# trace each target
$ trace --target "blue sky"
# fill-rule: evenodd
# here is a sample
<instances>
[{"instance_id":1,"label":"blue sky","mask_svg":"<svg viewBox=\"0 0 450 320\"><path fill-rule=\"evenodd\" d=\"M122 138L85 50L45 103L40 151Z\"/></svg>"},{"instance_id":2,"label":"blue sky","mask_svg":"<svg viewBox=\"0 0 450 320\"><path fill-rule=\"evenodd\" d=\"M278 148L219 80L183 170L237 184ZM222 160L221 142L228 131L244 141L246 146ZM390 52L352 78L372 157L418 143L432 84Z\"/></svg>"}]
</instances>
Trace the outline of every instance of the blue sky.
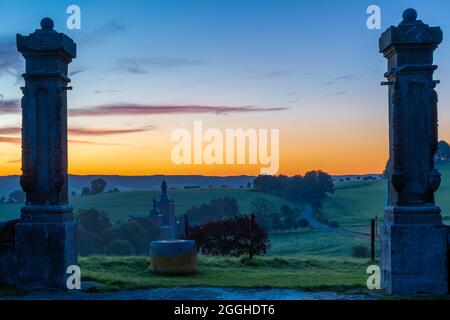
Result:
<instances>
[{"instance_id":1,"label":"blue sky","mask_svg":"<svg viewBox=\"0 0 450 320\"><path fill-rule=\"evenodd\" d=\"M339 148L328 145L355 144L355 150L345 148L349 158L356 154L366 152L361 141L354 140L355 131L362 137L378 137L370 143L387 152L387 89L380 86L386 66L385 59L378 52L378 39L382 31L391 25L400 23L403 9L414 7L424 22L442 27L445 39L450 30L450 2L445 0L419 1L371 1L349 0L340 1L322 0L311 1L275 0L184 0L116 1L112 0L66 1L19 0L15 1L0 1L2 24L0 31L0 46L13 42L15 33L27 34L38 28L41 17L50 16L55 22L55 29L72 37L78 44L78 58L70 65L74 89L69 95L70 108L92 108L96 106L121 104L181 106L185 105L238 107L279 108L279 112L230 112L228 116L206 113L201 117L212 126L252 123L254 127L285 127L286 144L301 136L304 141L313 139L314 143L339 153ZM190 113L180 116L158 114L148 117L101 117L97 123L120 129L154 127L162 134L151 139L165 139L173 127L187 126L200 115ZM450 139L450 91L444 88L450 84L450 41L445 40L436 54L436 62L440 67L435 77L443 82L438 89L440 101L441 138ZM20 99L20 92L14 68L0 68L0 94L7 100ZM367 30L366 25L366 9L371 4L380 5L382 12L382 30ZM67 30L65 23L67 18L66 7L72 4L80 5L82 15L82 30ZM14 126L20 122L19 115L0 115L0 126ZM93 118L75 117L69 121L73 127L91 127ZM305 167L313 167L317 155L308 154ZM384 153L370 168L376 168L384 166ZM0 58L8 53L0 49ZM334 153L319 157L337 157Z\"/></svg>"}]
</instances>

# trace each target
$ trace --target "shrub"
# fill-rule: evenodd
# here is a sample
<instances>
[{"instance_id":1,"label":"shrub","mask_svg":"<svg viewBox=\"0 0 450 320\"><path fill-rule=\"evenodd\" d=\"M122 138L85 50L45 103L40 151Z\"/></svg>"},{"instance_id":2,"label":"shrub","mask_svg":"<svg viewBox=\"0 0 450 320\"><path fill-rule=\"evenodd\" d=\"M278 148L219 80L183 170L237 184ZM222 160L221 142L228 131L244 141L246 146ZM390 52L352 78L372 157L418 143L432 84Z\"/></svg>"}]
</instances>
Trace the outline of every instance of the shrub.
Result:
<instances>
[{"instance_id":1,"label":"shrub","mask_svg":"<svg viewBox=\"0 0 450 320\"><path fill-rule=\"evenodd\" d=\"M369 255L369 251L367 247L362 245L358 245L360 246L354 246L352 249L352 256L356 258L367 258Z\"/></svg>"},{"instance_id":2,"label":"shrub","mask_svg":"<svg viewBox=\"0 0 450 320\"><path fill-rule=\"evenodd\" d=\"M227 219L210 222L193 228L189 231L189 238L196 241L197 247L203 253L219 256L239 256L248 254L250 245L250 216L240 216ZM263 255L267 253L270 248L270 241L268 237L267 231L255 222L253 229L253 251L254 255Z\"/></svg>"}]
</instances>

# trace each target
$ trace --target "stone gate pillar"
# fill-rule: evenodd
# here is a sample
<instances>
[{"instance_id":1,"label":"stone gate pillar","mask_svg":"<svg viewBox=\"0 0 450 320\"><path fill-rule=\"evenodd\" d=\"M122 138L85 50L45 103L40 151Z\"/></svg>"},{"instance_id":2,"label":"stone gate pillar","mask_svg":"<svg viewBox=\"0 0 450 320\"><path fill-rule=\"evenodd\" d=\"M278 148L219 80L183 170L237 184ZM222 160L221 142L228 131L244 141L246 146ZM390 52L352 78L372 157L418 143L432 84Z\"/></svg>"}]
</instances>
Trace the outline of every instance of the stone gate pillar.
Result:
<instances>
[{"instance_id":1,"label":"stone gate pillar","mask_svg":"<svg viewBox=\"0 0 450 320\"><path fill-rule=\"evenodd\" d=\"M25 82L22 101L22 168L21 185L26 194L26 204L21 210L21 218L15 229L15 255L17 283L19 287L34 289L39 288L64 288L66 284L66 270L68 266L76 264L77 260L75 235L76 231L71 207L68 203L67 144L67 86L70 81L68 77L68 65L76 55L76 44L67 36L54 30L52 19L44 18L41 22L41 28L27 36L17 35L17 48L26 60L26 71L23 75Z\"/></svg>"},{"instance_id":2,"label":"stone gate pillar","mask_svg":"<svg viewBox=\"0 0 450 320\"><path fill-rule=\"evenodd\" d=\"M383 33L379 41L380 51L388 61L388 69L385 75L388 80L385 84L389 85L389 136L390 156L388 192L388 200L381 232L381 255L382 287L392 294L417 294L421 293L444 294L448 293L447 254L447 228L442 223L439 207L435 205L434 194L440 184L440 175L434 166L434 155L437 149L438 138L437 127L437 106L438 98L435 88L437 81L433 80L433 74L437 67L433 63L433 53L442 40L442 30L438 27L431 27L418 20L416 10L408 9L403 14L403 20L397 27L392 26Z\"/></svg>"}]
</instances>

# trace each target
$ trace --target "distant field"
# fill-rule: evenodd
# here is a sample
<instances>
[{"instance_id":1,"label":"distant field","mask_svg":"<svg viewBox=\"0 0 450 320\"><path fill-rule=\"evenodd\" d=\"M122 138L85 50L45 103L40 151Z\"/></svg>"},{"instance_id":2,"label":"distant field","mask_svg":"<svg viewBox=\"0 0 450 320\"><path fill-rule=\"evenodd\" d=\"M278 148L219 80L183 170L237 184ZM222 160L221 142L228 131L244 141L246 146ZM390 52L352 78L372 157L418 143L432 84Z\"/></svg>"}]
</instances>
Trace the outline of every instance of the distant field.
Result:
<instances>
[{"instance_id":1,"label":"distant field","mask_svg":"<svg viewBox=\"0 0 450 320\"><path fill-rule=\"evenodd\" d=\"M325 232L309 228L300 231L292 232L271 233L269 236L272 244L272 249L268 255L272 256L329 256L333 257L350 256L353 246L366 243L358 239L337 234ZM70 201L76 210L83 208L95 208L107 212L112 222L125 221L129 215L146 215L151 207L153 197L159 196L160 191L134 191L83 197L72 197ZM213 198L226 196L237 198L241 213L248 213L250 209L250 202L257 197L263 197L275 204L277 208L284 204L299 208L299 204L294 204L277 197L261 193L238 189L192 189L190 190L170 190L170 195L175 201L177 214L181 215L192 206L208 202ZM13 204L2 204L0 208L0 220L5 220L17 217L21 205Z\"/></svg>"},{"instance_id":2,"label":"distant field","mask_svg":"<svg viewBox=\"0 0 450 320\"><path fill-rule=\"evenodd\" d=\"M295 231L276 233L270 233L270 238L272 246L268 256L312 256L316 257L320 256L337 257L348 257L352 255L352 249L354 246L363 245L369 248L369 242L358 238L342 235L338 233L326 232L310 228L306 228L299 231Z\"/></svg>"},{"instance_id":3,"label":"distant field","mask_svg":"<svg viewBox=\"0 0 450 320\"><path fill-rule=\"evenodd\" d=\"M340 184L324 203L322 209L328 219L338 221L341 228L368 233L371 218L377 215L379 220L383 218L386 196L386 181L347 182ZM352 248L357 245L369 245L368 241L334 232L327 232L310 228L294 232L270 233L272 248L268 256L317 256L346 257L351 256ZM76 210L83 208L94 208L106 211L109 215L112 222L125 221L129 215L146 215L152 207L152 199L160 194L159 190L153 191L134 191L83 197L74 197L70 199ZM278 209L282 204L288 204L293 207L298 205L288 202L280 198L244 189L230 189L213 188L209 189L170 190L170 195L175 201L177 214L181 215L192 206L208 202L213 198L226 196L237 198L241 213L248 213L251 201L258 197L263 197L274 203ZM445 223L450 224L450 163L439 167L442 177L442 184L436 196L437 203L441 207ZM21 205L13 204L1 204L0 209L0 221L18 217Z\"/></svg>"},{"instance_id":4,"label":"distant field","mask_svg":"<svg viewBox=\"0 0 450 320\"><path fill-rule=\"evenodd\" d=\"M323 211L328 219L338 221L343 228L358 231L368 232L370 227L370 219L377 215L379 220L383 218L386 201L386 180L374 182L354 182L342 185L324 202ZM442 183L436 195L436 202L441 207L445 222L450 223L450 164L439 165L439 170L442 175Z\"/></svg>"},{"instance_id":5,"label":"distant field","mask_svg":"<svg viewBox=\"0 0 450 320\"><path fill-rule=\"evenodd\" d=\"M69 200L76 210L83 208L93 208L107 212L112 222L121 221L126 221L129 215L147 215L152 207L152 198L160 196L160 191L155 190L153 191L133 191L110 194L104 194L95 196L73 197ZM299 204L294 204L277 197L265 194L242 189L196 189L184 190L169 190L169 194L176 204L176 214L183 215L188 208L208 202L213 198L222 197L232 197L237 199L241 213L245 214L250 212L250 204L255 198L262 197L274 203L278 210L282 204L288 204L292 207L299 207ZM6 220L18 217L21 205L13 204L0 204L0 220Z\"/></svg>"}]
</instances>

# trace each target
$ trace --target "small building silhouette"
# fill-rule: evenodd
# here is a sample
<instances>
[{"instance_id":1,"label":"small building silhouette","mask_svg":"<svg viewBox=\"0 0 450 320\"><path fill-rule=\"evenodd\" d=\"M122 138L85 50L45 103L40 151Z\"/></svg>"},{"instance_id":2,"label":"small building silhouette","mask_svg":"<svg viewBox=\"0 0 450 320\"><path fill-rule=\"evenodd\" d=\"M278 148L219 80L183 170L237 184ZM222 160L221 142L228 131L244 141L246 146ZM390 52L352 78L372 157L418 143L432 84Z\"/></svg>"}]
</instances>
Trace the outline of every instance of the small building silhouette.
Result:
<instances>
[{"instance_id":1,"label":"small building silhouette","mask_svg":"<svg viewBox=\"0 0 450 320\"><path fill-rule=\"evenodd\" d=\"M160 229L160 235L159 240L170 240L177 239L180 233L179 230L179 223L176 217L175 212L175 204L173 200L169 197L167 184L164 180L161 185L161 193L159 201L153 198L153 206L148 216L129 216L128 221L136 221L149 220L152 224Z\"/></svg>"}]
</instances>

